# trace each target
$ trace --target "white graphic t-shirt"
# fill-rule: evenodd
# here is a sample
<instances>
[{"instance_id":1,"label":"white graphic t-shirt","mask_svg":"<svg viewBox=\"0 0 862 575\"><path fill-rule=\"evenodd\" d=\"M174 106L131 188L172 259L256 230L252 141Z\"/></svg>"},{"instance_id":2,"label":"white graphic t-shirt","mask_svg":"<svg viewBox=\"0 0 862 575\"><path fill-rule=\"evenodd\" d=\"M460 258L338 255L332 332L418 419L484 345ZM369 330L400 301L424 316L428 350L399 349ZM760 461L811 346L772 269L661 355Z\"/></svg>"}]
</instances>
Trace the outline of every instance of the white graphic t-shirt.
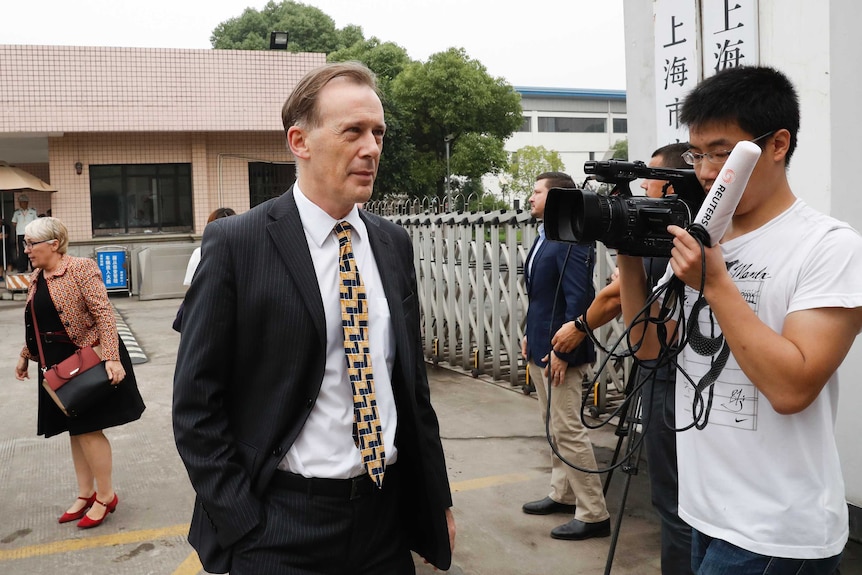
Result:
<instances>
[{"instance_id":1,"label":"white graphic t-shirt","mask_svg":"<svg viewBox=\"0 0 862 575\"><path fill-rule=\"evenodd\" d=\"M702 533L762 555L809 559L830 557L841 552L848 538L848 515L843 481L834 434L838 397L837 373L832 376L816 400L802 412L791 415L779 415L742 372L732 354L715 382L707 423L702 429L692 428L678 434L679 516ZM816 211L798 199L791 208L759 229L721 245L727 267L741 293L760 319L776 332L781 333L786 315L797 311L825 307L862 307L862 236L846 224ZM676 396L677 427L690 426L699 415L701 422L710 389L703 389L699 405L696 392L682 373L678 373ZM702 356L687 346L681 354L680 364L696 384L720 354ZM710 337L721 332L706 306L697 313L701 334ZM697 293L686 287L686 318L690 317Z\"/></svg>"}]
</instances>

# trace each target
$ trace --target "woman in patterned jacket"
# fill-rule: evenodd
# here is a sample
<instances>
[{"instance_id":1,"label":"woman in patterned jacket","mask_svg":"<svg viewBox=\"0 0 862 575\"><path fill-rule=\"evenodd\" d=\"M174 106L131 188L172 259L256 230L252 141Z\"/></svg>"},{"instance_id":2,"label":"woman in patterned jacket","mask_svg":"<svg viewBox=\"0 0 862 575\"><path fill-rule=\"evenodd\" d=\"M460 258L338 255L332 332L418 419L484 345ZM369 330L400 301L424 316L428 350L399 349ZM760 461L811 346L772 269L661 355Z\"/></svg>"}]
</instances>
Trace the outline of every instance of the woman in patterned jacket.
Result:
<instances>
[{"instance_id":1,"label":"woman in patterned jacket","mask_svg":"<svg viewBox=\"0 0 862 575\"><path fill-rule=\"evenodd\" d=\"M16 379L23 380L29 378L28 368L29 360L40 361L32 314L36 315L46 365L50 367L70 356L80 347L100 345L106 369L114 388L112 393L85 413L73 418L65 416L41 386L43 372L39 371L37 434L49 437L69 431L72 456L78 487L78 498L59 518L60 523L76 521L79 528L97 527L117 508L118 498L112 483L112 453L110 443L102 430L139 419L145 407L138 390L129 354L118 335L114 313L96 261L67 255L68 237L66 226L57 218L43 217L28 224L24 232L25 250L33 267L25 312L26 342L16 366Z\"/></svg>"}]
</instances>

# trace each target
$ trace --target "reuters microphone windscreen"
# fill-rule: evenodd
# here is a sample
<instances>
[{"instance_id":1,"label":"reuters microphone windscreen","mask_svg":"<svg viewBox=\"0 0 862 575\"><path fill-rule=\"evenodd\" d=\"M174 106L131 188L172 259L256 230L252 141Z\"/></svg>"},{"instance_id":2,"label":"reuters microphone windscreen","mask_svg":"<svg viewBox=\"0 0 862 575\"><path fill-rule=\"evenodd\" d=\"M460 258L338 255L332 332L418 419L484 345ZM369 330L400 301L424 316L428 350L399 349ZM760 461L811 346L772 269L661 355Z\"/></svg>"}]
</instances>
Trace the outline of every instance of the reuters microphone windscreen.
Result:
<instances>
[{"instance_id":1,"label":"reuters microphone windscreen","mask_svg":"<svg viewBox=\"0 0 862 575\"><path fill-rule=\"evenodd\" d=\"M756 144L750 141L743 140L736 144L712 185L693 222L701 226L708 232L711 246L718 244L725 232L737 207L756 164L761 154L761 148Z\"/></svg>"}]
</instances>

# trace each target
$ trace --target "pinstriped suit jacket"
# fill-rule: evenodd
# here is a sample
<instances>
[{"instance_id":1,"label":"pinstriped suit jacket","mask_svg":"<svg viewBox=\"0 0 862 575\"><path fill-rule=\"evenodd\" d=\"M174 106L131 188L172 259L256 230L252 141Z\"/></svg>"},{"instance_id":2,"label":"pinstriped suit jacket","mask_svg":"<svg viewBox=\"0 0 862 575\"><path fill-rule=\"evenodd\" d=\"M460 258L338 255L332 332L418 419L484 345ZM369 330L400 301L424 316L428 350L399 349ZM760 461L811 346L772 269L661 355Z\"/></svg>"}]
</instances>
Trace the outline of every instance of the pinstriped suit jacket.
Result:
<instances>
[{"instance_id":1,"label":"pinstriped suit jacket","mask_svg":"<svg viewBox=\"0 0 862 575\"><path fill-rule=\"evenodd\" d=\"M260 496L265 493L276 467L296 438L316 401L325 367L324 312L311 259L292 190L241 215L212 222L206 228L202 245L202 260L185 300L184 323L174 380L173 421L176 444L197 495L189 537L207 571L222 572L229 570L231 547L258 524L262 515ZM431 405L420 341L418 301L410 240L403 228L362 211L389 305L397 347L392 382L398 415L396 437L405 498L401 505L403 530L410 534L411 548L440 568L447 569L451 560L445 511L452 504L436 415Z\"/></svg>"}]
</instances>

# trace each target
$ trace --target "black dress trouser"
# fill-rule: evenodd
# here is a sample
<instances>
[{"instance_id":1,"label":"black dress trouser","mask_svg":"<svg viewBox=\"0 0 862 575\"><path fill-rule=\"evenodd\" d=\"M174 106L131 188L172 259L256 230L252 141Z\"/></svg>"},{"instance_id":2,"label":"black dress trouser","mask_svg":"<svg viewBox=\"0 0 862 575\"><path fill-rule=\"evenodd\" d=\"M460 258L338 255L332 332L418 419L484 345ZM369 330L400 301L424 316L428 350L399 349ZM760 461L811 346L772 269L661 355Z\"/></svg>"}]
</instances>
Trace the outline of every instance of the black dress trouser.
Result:
<instances>
[{"instance_id":1,"label":"black dress trouser","mask_svg":"<svg viewBox=\"0 0 862 575\"><path fill-rule=\"evenodd\" d=\"M264 519L260 525L234 546L231 570L231 575L365 575L415 575L413 559L405 541L398 508L400 484L396 465L387 469L383 489L379 489L365 476L356 485L350 485L351 480L310 480L278 470L263 501Z\"/></svg>"},{"instance_id":2,"label":"black dress trouser","mask_svg":"<svg viewBox=\"0 0 862 575\"><path fill-rule=\"evenodd\" d=\"M17 251L16 266L19 273L27 273L29 266L29 259L24 250L24 246L25 242L23 233L20 235L16 235L16 241Z\"/></svg>"},{"instance_id":3,"label":"black dress trouser","mask_svg":"<svg viewBox=\"0 0 862 575\"><path fill-rule=\"evenodd\" d=\"M646 383L642 389L643 421L646 430L644 440L647 457L652 503L661 519L661 566L663 575L685 575L691 573L691 551L692 529L678 515L678 478L675 421L675 370L664 368L658 369L654 375L648 370L639 367L639 383L646 379Z\"/></svg>"}]
</instances>

